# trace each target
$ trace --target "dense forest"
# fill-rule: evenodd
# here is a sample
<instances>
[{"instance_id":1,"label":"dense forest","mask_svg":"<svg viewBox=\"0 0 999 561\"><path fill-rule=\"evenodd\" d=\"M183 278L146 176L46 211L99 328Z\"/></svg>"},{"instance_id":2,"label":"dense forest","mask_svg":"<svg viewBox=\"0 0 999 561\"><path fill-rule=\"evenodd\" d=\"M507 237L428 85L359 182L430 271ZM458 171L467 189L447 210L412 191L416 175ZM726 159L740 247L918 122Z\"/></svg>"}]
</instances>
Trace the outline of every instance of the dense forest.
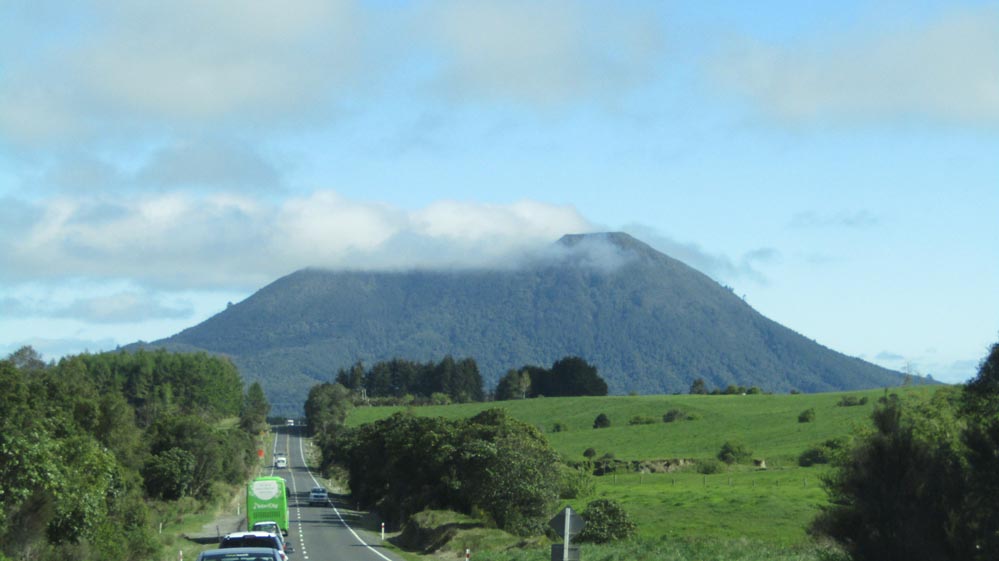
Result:
<instances>
[{"instance_id":1,"label":"dense forest","mask_svg":"<svg viewBox=\"0 0 999 561\"><path fill-rule=\"evenodd\" d=\"M205 354L175 354L162 351L71 356L47 365L35 351L26 346L0 362L0 386L5 390L0 405L0 559L43 561L116 559L142 561L157 557L162 545L153 527L164 513L212 505L231 494L231 485L244 482L256 460L256 436L264 427L269 406L259 385L253 384L244 395L242 379L232 362Z\"/></svg>"}]
</instances>

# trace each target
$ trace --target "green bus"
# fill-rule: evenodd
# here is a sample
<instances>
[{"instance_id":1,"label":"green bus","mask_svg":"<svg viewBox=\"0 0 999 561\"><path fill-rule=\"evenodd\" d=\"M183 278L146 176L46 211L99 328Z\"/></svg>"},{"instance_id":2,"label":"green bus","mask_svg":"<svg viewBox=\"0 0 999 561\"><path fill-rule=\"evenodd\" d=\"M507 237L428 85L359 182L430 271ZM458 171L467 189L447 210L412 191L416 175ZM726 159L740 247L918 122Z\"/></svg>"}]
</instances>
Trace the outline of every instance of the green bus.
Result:
<instances>
[{"instance_id":1,"label":"green bus","mask_svg":"<svg viewBox=\"0 0 999 561\"><path fill-rule=\"evenodd\" d=\"M258 477L247 484L246 508L247 528L253 528L255 523L262 521L273 521L278 524L282 532L287 535L289 528L289 520L288 499L285 480L280 477L271 476L267 477Z\"/></svg>"}]
</instances>

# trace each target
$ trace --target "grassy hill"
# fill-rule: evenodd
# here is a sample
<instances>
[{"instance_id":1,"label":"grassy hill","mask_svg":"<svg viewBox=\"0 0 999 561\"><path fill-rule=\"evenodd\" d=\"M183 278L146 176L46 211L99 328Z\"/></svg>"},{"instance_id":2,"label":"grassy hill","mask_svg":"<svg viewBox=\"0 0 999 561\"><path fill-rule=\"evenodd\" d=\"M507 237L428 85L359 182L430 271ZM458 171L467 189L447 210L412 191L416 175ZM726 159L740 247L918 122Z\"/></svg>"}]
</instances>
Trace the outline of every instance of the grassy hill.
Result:
<instances>
[{"instance_id":1,"label":"grassy hill","mask_svg":"<svg viewBox=\"0 0 999 561\"><path fill-rule=\"evenodd\" d=\"M823 466L799 468L797 458L806 449L828 439L850 435L871 427L870 415L883 390L810 394L702 396L695 395L544 398L490 403L408 408L418 416L469 417L489 407L502 407L517 418L541 428L553 446L564 458L582 461L585 448L596 448L598 456L611 452L619 460L689 459L704 460L715 457L725 440L739 440L753 450L753 457L766 460L767 470L735 465L718 474L702 475L692 466L673 473L644 474L625 472L597 477L594 494L566 502L581 511L590 500L607 497L620 501L638 524L640 538L655 540L664 538L746 540L783 547L800 545L807 541L805 528L827 499L819 481L828 468ZM405 408L393 407L360 407L349 413L348 425L355 426L386 417ZM699 418L694 420L629 426L628 420L637 415L662 417L669 409L681 409ZM889 390L907 400L925 400L943 386L917 386ZM836 405L845 396L868 397L868 405L844 407ZM613 420L610 428L593 429L593 419L602 412ZM817 412L814 422L798 423L798 414L812 407ZM551 432L556 422L568 427L567 431Z\"/></svg>"}]
</instances>

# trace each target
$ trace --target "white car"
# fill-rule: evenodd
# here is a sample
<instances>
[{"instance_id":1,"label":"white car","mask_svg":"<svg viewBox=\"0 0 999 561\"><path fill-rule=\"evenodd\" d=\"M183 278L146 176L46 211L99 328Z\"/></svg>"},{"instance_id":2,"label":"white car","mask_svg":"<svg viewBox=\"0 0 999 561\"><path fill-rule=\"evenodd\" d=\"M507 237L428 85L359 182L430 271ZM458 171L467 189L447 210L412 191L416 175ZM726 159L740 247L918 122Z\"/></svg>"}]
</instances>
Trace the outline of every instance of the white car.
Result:
<instances>
[{"instance_id":1,"label":"white car","mask_svg":"<svg viewBox=\"0 0 999 561\"><path fill-rule=\"evenodd\" d=\"M283 456L275 457L274 467L280 469L288 467L288 463L287 458Z\"/></svg>"},{"instance_id":2,"label":"white car","mask_svg":"<svg viewBox=\"0 0 999 561\"><path fill-rule=\"evenodd\" d=\"M325 506L328 502L328 493L326 489L320 486L311 489L308 501L310 505L316 505Z\"/></svg>"}]
</instances>

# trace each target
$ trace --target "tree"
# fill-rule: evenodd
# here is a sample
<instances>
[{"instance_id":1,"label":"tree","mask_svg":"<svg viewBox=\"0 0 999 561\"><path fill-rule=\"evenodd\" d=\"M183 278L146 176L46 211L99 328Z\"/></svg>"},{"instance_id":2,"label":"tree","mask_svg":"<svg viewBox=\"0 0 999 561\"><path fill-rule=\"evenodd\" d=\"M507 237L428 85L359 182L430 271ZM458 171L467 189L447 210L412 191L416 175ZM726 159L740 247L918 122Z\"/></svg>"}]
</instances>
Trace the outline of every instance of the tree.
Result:
<instances>
[{"instance_id":1,"label":"tree","mask_svg":"<svg viewBox=\"0 0 999 561\"><path fill-rule=\"evenodd\" d=\"M551 394L558 396L605 396L608 392L607 384L598 374L596 368L579 357L569 356L556 361L551 368L551 374L557 388L557 393Z\"/></svg>"},{"instance_id":2,"label":"tree","mask_svg":"<svg viewBox=\"0 0 999 561\"><path fill-rule=\"evenodd\" d=\"M531 388L531 378L530 373L526 370L520 370L510 369L498 382L495 394L495 400L501 401L526 398Z\"/></svg>"},{"instance_id":3,"label":"tree","mask_svg":"<svg viewBox=\"0 0 999 561\"><path fill-rule=\"evenodd\" d=\"M830 497L830 503L812 524L811 531L831 537L841 544L855 561L895 560L918 561L943 561L975 558L973 546L959 535L964 532L959 505L965 495L959 460L950 447L937 445L933 440L920 436L906 418L901 402L890 400L872 414L876 431L860 441L824 484Z\"/></svg>"},{"instance_id":4,"label":"tree","mask_svg":"<svg viewBox=\"0 0 999 561\"><path fill-rule=\"evenodd\" d=\"M255 381L249 387L245 396L240 416L240 426L246 431L252 434L256 434L265 428L267 421L267 416L270 410L270 406L259 383Z\"/></svg>"},{"instance_id":5,"label":"tree","mask_svg":"<svg viewBox=\"0 0 999 561\"><path fill-rule=\"evenodd\" d=\"M691 384L690 388L689 393L693 395L704 395L708 394L708 391L706 383L703 378L696 378Z\"/></svg>"},{"instance_id":6,"label":"tree","mask_svg":"<svg viewBox=\"0 0 999 561\"><path fill-rule=\"evenodd\" d=\"M600 413L594 420L593 428L596 429L603 428L607 428L611 426L611 422L608 416L604 413Z\"/></svg>"}]
</instances>

